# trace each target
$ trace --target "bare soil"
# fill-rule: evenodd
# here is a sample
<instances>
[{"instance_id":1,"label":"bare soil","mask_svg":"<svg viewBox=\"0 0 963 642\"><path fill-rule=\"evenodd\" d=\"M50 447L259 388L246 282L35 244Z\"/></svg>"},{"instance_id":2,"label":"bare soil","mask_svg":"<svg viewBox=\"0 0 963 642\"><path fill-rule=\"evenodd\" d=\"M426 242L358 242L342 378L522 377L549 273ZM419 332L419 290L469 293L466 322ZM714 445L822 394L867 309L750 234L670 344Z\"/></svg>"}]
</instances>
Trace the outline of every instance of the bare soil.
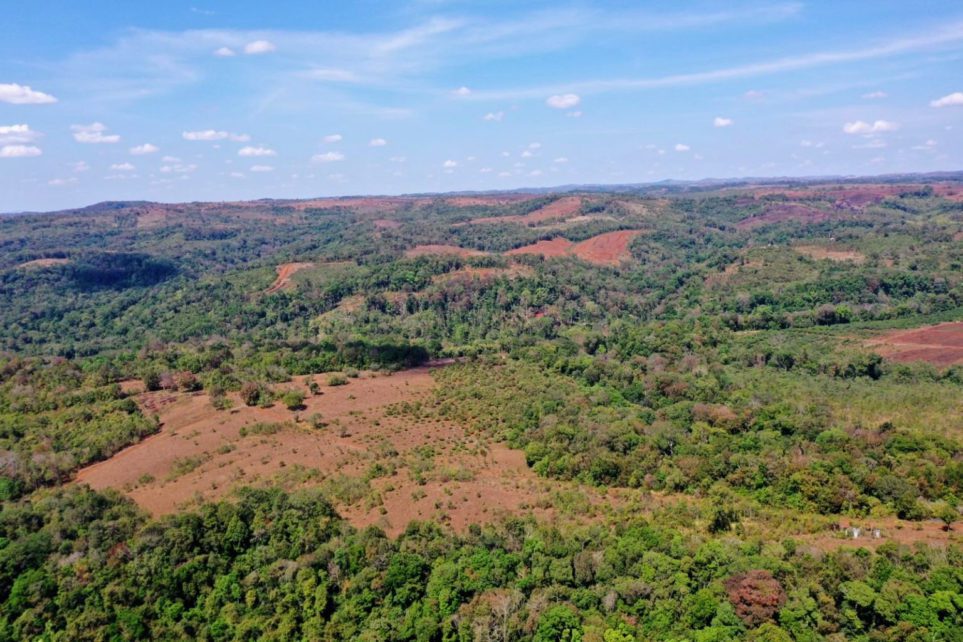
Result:
<instances>
[{"instance_id":1,"label":"bare soil","mask_svg":"<svg viewBox=\"0 0 963 642\"><path fill-rule=\"evenodd\" d=\"M963 363L963 322L950 322L914 329L889 332L867 341L866 345L888 359L898 362L924 361L941 368Z\"/></svg>"},{"instance_id":2,"label":"bare soil","mask_svg":"<svg viewBox=\"0 0 963 642\"><path fill-rule=\"evenodd\" d=\"M473 224L499 223L510 222L525 224L532 224L550 220L570 218L580 212L583 202L583 198L575 196L567 196L558 199L528 214L477 218L469 221Z\"/></svg>"},{"instance_id":3,"label":"bare soil","mask_svg":"<svg viewBox=\"0 0 963 642\"><path fill-rule=\"evenodd\" d=\"M18 265L17 267L27 269L48 267L70 263L69 259L61 258L42 258L25 262Z\"/></svg>"},{"instance_id":4,"label":"bare soil","mask_svg":"<svg viewBox=\"0 0 963 642\"><path fill-rule=\"evenodd\" d=\"M277 277L270 287L266 291L266 293L274 293L286 288L290 285L292 276L297 272L303 269L313 267L314 263L308 262L285 263L277 266Z\"/></svg>"},{"instance_id":5,"label":"bare soil","mask_svg":"<svg viewBox=\"0 0 963 642\"><path fill-rule=\"evenodd\" d=\"M591 263L599 265L617 265L630 257L628 247L632 239L642 232L638 230L623 230L601 234L575 244L562 237L557 237L547 241L540 241L533 244L508 251L506 255L537 254L547 257L574 256Z\"/></svg>"},{"instance_id":6,"label":"bare soil","mask_svg":"<svg viewBox=\"0 0 963 642\"><path fill-rule=\"evenodd\" d=\"M787 221L794 221L809 224L823 222L833 217L833 213L807 205L796 203L780 203L768 207L762 214L744 219L735 225L740 229L751 229L762 226Z\"/></svg>"},{"instance_id":7,"label":"bare soil","mask_svg":"<svg viewBox=\"0 0 963 642\"><path fill-rule=\"evenodd\" d=\"M207 393L149 392L135 396L145 413L159 415L161 431L103 461L80 470L75 479L96 489L119 488L153 515L169 514L203 501L230 496L231 490L244 485L277 485L288 488L317 484L327 489L342 515L358 526L374 524L397 536L411 520L437 520L461 531L472 523L488 522L509 514L554 517L553 495L577 486L539 478L527 467L523 453L469 432L455 423L418 416L417 404L428 399L436 385L428 367L387 375L365 374L343 386L326 385L326 375L315 376L323 394L306 398L304 409L291 411L278 404L269 408L245 407L235 395L232 410L215 410ZM590 504L600 505L604 492L578 488ZM306 389L306 376L276 387ZM306 418L319 412L326 426L314 429ZM410 404L407 412L399 411L401 401Z\"/></svg>"},{"instance_id":8,"label":"bare soil","mask_svg":"<svg viewBox=\"0 0 963 642\"><path fill-rule=\"evenodd\" d=\"M425 245L418 245L405 251L405 256L410 257L415 257L428 255L447 254L451 254L463 257L482 256L486 255L486 252L456 246L436 244L427 244Z\"/></svg>"},{"instance_id":9,"label":"bare soil","mask_svg":"<svg viewBox=\"0 0 963 642\"><path fill-rule=\"evenodd\" d=\"M838 262L851 262L859 264L864 262L866 257L861 253L852 249L831 248L814 245L803 245L801 246L793 246L796 251L812 259L821 260L825 259Z\"/></svg>"}]
</instances>

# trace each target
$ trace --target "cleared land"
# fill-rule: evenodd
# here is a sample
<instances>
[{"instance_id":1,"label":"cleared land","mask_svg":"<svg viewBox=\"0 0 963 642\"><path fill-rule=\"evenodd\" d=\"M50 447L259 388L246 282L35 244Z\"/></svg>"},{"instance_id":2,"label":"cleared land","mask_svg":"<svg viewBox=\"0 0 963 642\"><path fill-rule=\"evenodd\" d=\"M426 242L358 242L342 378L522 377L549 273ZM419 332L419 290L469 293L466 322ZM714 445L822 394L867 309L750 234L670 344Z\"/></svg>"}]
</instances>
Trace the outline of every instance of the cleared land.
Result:
<instances>
[{"instance_id":1,"label":"cleared land","mask_svg":"<svg viewBox=\"0 0 963 642\"><path fill-rule=\"evenodd\" d=\"M831 212L802 204L794 203L781 203L767 208L762 214L741 220L735 226L740 229L750 229L766 225L789 221L798 222L808 224L818 223L828 220L834 216Z\"/></svg>"},{"instance_id":2,"label":"cleared land","mask_svg":"<svg viewBox=\"0 0 963 642\"><path fill-rule=\"evenodd\" d=\"M840 262L864 263L866 256L855 250L830 248L814 245L793 246L796 251L810 258L818 260L823 260L823 259Z\"/></svg>"},{"instance_id":3,"label":"cleared land","mask_svg":"<svg viewBox=\"0 0 963 642\"><path fill-rule=\"evenodd\" d=\"M499 223L510 222L525 224L532 224L555 219L564 219L574 216L580 212L583 202L581 197L570 196L560 198L546 205L527 214L476 218L469 221L473 224Z\"/></svg>"},{"instance_id":4,"label":"cleared land","mask_svg":"<svg viewBox=\"0 0 963 642\"><path fill-rule=\"evenodd\" d=\"M322 394L307 397L304 409L294 412L278 404L268 408L243 406L236 396L232 410L215 411L207 393L148 392L135 397L145 412L158 415L162 424L160 432L106 460L80 470L75 480L97 489L114 488L123 491L153 515L169 514L199 501L223 497L241 485L324 486L344 516L358 526L375 524L396 536L412 520L438 520L459 530L511 514L550 518L554 513L554 496L576 486L539 478L527 467L523 453L468 432L460 425L419 415L420 404L427 400L436 384L427 367L381 376L365 375L340 386L325 385L325 375L316 375ZM587 503L599 506L605 492L587 489ZM306 376L277 387L306 390ZM318 412L326 425L316 429L305 419Z\"/></svg>"},{"instance_id":5,"label":"cleared land","mask_svg":"<svg viewBox=\"0 0 963 642\"><path fill-rule=\"evenodd\" d=\"M270 287L265 292L272 293L280 291L290 285L292 276L297 272L303 269L313 267L315 263L307 262L298 262L294 263L286 263L277 266L277 277Z\"/></svg>"},{"instance_id":6,"label":"cleared land","mask_svg":"<svg viewBox=\"0 0 963 642\"><path fill-rule=\"evenodd\" d=\"M891 332L874 338L866 344L888 359L899 362L925 361L939 367L945 367L963 363L963 322L951 322L916 329Z\"/></svg>"},{"instance_id":7,"label":"cleared land","mask_svg":"<svg viewBox=\"0 0 963 642\"><path fill-rule=\"evenodd\" d=\"M66 264L69 263L69 259L63 258L42 258L24 262L17 266L19 268L29 269L34 268L40 268Z\"/></svg>"},{"instance_id":8,"label":"cleared land","mask_svg":"<svg viewBox=\"0 0 963 642\"><path fill-rule=\"evenodd\" d=\"M416 257L428 255L448 254L462 257L483 256L487 254L486 252L451 245L433 244L427 244L423 245L418 245L405 251L405 256L410 257Z\"/></svg>"},{"instance_id":9,"label":"cleared land","mask_svg":"<svg viewBox=\"0 0 963 642\"><path fill-rule=\"evenodd\" d=\"M559 237L525 246L508 251L506 255L538 254L547 257L574 256L590 263L601 265L617 265L630 256L628 247L632 239L642 232L638 230L623 230L602 234L574 244L566 239Z\"/></svg>"}]
</instances>

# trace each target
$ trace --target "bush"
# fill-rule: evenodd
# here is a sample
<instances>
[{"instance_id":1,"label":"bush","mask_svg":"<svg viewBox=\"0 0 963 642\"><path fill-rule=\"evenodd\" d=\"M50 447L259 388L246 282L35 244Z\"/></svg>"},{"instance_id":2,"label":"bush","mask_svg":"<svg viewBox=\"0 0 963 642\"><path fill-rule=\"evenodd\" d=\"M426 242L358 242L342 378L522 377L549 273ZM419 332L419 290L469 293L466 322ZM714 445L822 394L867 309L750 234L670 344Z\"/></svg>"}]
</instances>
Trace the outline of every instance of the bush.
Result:
<instances>
[{"instance_id":1,"label":"bush","mask_svg":"<svg viewBox=\"0 0 963 642\"><path fill-rule=\"evenodd\" d=\"M329 386L337 386L346 385L348 382L348 378L344 374L338 373L333 374L329 375L327 382Z\"/></svg>"},{"instance_id":2,"label":"bush","mask_svg":"<svg viewBox=\"0 0 963 642\"><path fill-rule=\"evenodd\" d=\"M256 382L245 382L241 388L240 393L242 401L248 406L256 406L263 403L264 399L268 397L267 392L261 384Z\"/></svg>"},{"instance_id":3,"label":"bush","mask_svg":"<svg viewBox=\"0 0 963 642\"><path fill-rule=\"evenodd\" d=\"M304 404L305 394L299 390L287 390L282 394L281 399L282 402L288 410L300 410L304 408Z\"/></svg>"}]
</instances>

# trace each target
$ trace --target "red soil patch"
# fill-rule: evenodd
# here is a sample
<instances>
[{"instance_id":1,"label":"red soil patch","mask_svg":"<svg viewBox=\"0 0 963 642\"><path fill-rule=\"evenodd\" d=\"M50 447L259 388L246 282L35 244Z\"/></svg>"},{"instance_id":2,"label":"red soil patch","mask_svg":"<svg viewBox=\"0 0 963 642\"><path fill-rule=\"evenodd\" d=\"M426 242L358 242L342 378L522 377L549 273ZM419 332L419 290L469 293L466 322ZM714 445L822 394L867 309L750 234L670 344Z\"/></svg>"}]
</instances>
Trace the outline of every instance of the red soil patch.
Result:
<instances>
[{"instance_id":1,"label":"red soil patch","mask_svg":"<svg viewBox=\"0 0 963 642\"><path fill-rule=\"evenodd\" d=\"M456 246L436 244L425 244L416 246L405 251L405 256L410 258L428 255L449 254L456 255L462 257L483 256L487 254L486 252Z\"/></svg>"},{"instance_id":2,"label":"red soil patch","mask_svg":"<svg viewBox=\"0 0 963 642\"><path fill-rule=\"evenodd\" d=\"M582 207L583 198L574 196L566 196L558 199L534 211L524 215L514 215L476 218L469 221L473 224L497 223L510 222L525 224L536 223L556 219L564 219L576 215Z\"/></svg>"},{"instance_id":3,"label":"red soil patch","mask_svg":"<svg viewBox=\"0 0 963 642\"><path fill-rule=\"evenodd\" d=\"M500 195L483 196L485 195L451 197L446 198L445 202L450 205L458 207L488 206L509 204L531 199L533 195L527 194L504 194Z\"/></svg>"},{"instance_id":4,"label":"red soil patch","mask_svg":"<svg viewBox=\"0 0 963 642\"><path fill-rule=\"evenodd\" d=\"M834 249L821 246L811 245L793 246L797 252L814 259L819 260L825 259L839 262L851 262L859 264L865 262L865 256L858 251L845 249Z\"/></svg>"},{"instance_id":5,"label":"red soil patch","mask_svg":"<svg viewBox=\"0 0 963 642\"><path fill-rule=\"evenodd\" d=\"M832 217L832 213L806 205L795 203L781 203L768 207L762 214L744 219L735 225L740 229L751 229L765 225L788 221L795 221L810 224L826 221Z\"/></svg>"},{"instance_id":6,"label":"red soil patch","mask_svg":"<svg viewBox=\"0 0 963 642\"><path fill-rule=\"evenodd\" d=\"M401 227L403 225L399 222L394 220L386 219L378 219L373 222L375 227L378 229L396 229Z\"/></svg>"},{"instance_id":7,"label":"red soil patch","mask_svg":"<svg viewBox=\"0 0 963 642\"><path fill-rule=\"evenodd\" d=\"M562 237L556 237L550 240L542 240L530 245L516 248L504 253L511 256L515 255L534 254L541 255L547 257L555 257L566 256L570 254L574 244L570 241Z\"/></svg>"},{"instance_id":8,"label":"red soil patch","mask_svg":"<svg viewBox=\"0 0 963 642\"><path fill-rule=\"evenodd\" d=\"M491 267L484 268L470 267L464 267L460 269L433 277L433 283L445 283L461 281L492 281L500 277L515 278L521 276L530 276L534 273L530 267L522 265L514 264L507 268Z\"/></svg>"},{"instance_id":9,"label":"red soil patch","mask_svg":"<svg viewBox=\"0 0 963 642\"><path fill-rule=\"evenodd\" d=\"M18 265L17 268L23 268L27 269L34 268L40 268L66 264L70 261L64 258L41 258L39 259L31 260Z\"/></svg>"},{"instance_id":10,"label":"red soil patch","mask_svg":"<svg viewBox=\"0 0 963 642\"><path fill-rule=\"evenodd\" d=\"M939 367L945 367L963 363L963 322L951 322L910 330L904 330L887 333L868 341L866 345L888 359L898 362L924 361Z\"/></svg>"},{"instance_id":11,"label":"red soil patch","mask_svg":"<svg viewBox=\"0 0 963 642\"><path fill-rule=\"evenodd\" d=\"M628 247L631 240L642 232L638 230L623 230L598 235L576 244L562 237L557 237L547 241L540 241L531 245L518 248L506 252L507 255L537 254L547 257L574 256L591 263L601 265L616 265L629 257Z\"/></svg>"},{"instance_id":12,"label":"red soil patch","mask_svg":"<svg viewBox=\"0 0 963 642\"><path fill-rule=\"evenodd\" d=\"M399 412L398 402L416 404L430 400L435 383L429 368L419 368L386 376L365 375L342 386L321 385L322 395L307 397L304 410L292 412L279 405L268 408L247 408L233 395L235 407L227 411L214 411L207 393L146 392L136 397L144 412L160 416L161 431L103 461L80 470L75 479L96 489L113 488L121 490L153 515L171 514L193 503L230 496L231 490L244 485L276 485L288 488L320 484L337 505L340 513L357 526L376 525L397 536L411 520L437 520L463 531L469 524L490 522L511 514L553 518L552 493L574 490L584 493L591 505L602 505L604 492L567 483L540 479L527 467L523 453L469 432L456 423ZM320 413L328 425L319 429L294 419ZM305 388L307 377L300 377L277 388ZM368 485L363 481L376 464L381 470ZM273 423L275 430L262 429Z\"/></svg>"},{"instance_id":13,"label":"red soil patch","mask_svg":"<svg viewBox=\"0 0 963 642\"><path fill-rule=\"evenodd\" d=\"M266 291L266 293L275 293L285 288L290 285L292 276L297 272L306 268L312 267L314 264L310 262L301 262L299 263L290 263L282 264L277 266L277 277L273 283Z\"/></svg>"}]
</instances>

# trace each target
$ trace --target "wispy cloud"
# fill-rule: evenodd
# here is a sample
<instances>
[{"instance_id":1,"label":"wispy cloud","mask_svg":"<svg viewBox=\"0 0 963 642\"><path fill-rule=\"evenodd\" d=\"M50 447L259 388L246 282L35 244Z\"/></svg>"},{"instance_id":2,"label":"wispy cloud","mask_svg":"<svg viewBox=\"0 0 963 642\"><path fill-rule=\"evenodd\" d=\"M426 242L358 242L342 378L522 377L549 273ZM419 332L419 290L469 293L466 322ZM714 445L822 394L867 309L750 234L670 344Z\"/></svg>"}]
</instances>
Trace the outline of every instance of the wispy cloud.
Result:
<instances>
[{"instance_id":1,"label":"wispy cloud","mask_svg":"<svg viewBox=\"0 0 963 642\"><path fill-rule=\"evenodd\" d=\"M14 83L9 84L0 84L0 102L4 102L14 104L47 104L57 102L57 99L53 96L40 91L35 91L29 86L25 86Z\"/></svg>"},{"instance_id":2,"label":"wispy cloud","mask_svg":"<svg viewBox=\"0 0 963 642\"><path fill-rule=\"evenodd\" d=\"M78 142L88 144L110 144L120 142L120 136L115 134L105 134L108 129L104 124L97 122L87 125L71 125L74 139Z\"/></svg>"}]
</instances>

